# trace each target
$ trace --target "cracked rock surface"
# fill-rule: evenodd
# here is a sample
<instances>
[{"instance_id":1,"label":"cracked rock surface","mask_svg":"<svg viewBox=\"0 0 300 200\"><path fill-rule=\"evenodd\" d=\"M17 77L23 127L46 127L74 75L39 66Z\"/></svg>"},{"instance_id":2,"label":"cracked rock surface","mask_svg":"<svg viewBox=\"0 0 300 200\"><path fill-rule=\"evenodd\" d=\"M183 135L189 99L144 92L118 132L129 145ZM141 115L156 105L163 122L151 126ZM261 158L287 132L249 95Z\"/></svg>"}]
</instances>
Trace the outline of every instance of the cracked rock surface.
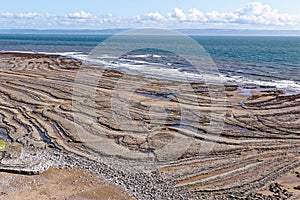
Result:
<instances>
[{"instance_id":1,"label":"cracked rock surface","mask_svg":"<svg viewBox=\"0 0 300 200\"><path fill-rule=\"evenodd\" d=\"M8 53L2 53L0 57L0 140L5 141L7 146L0 162L0 171L25 174L41 174L51 167L75 167L100 174L110 181L121 185L137 199L215 199L238 198L278 198L264 196L258 192L273 180L300 166L300 94L287 95L273 88L256 86L230 85L210 88L204 83L191 83L188 88L180 82L135 76L112 70L103 70L86 64L74 59L52 55ZM283 197L290 198L294 196L274 184L269 190ZM217 127L223 130L219 133Z\"/></svg>"}]
</instances>

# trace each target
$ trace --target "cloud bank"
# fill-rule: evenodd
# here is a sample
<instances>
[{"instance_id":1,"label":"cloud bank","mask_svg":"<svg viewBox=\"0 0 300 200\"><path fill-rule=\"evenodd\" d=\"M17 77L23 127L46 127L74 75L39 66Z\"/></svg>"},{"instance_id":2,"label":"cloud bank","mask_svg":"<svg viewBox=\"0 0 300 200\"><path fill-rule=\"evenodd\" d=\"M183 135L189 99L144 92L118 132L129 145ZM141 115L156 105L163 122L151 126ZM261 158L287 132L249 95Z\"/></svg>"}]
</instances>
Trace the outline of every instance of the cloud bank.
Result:
<instances>
[{"instance_id":1,"label":"cloud bank","mask_svg":"<svg viewBox=\"0 0 300 200\"><path fill-rule=\"evenodd\" d=\"M246 7L238 9L232 12L222 12L214 11L205 13L195 8L191 8L188 12L184 12L181 8L175 8L172 12L168 13L164 16L158 12L146 14L144 19L147 20L161 21L170 22L185 23L204 24L217 24L215 23L224 24L246 24L251 25L272 26L288 26L292 25L296 26L300 24L300 15L292 15L280 13L278 9L274 9L269 5L264 5L259 2L251 2L246 5Z\"/></svg>"},{"instance_id":2,"label":"cloud bank","mask_svg":"<svg viewBox=\"0 0 300 200\"><path fill-rule=\"evenodd\" d=\"M98 16L84 11L81 11L67 14L63 16L59 16L47 13L46 14L36 13L21 13L17 14L5 12L0 14L0 28L88 28L92 29L107 28L120 28L153 27L176 28L205 28L209 27L218 28L249 28L282 29L300 29L300 14L294 15L282 13L277 9L272 8L270 5L265 5L259 2L250 2L245 7L229 12L217 12L219 11L203 12L195 7L185 11L179 8L174 8L174 10L165 14L157 12L146 13L139 16L133 16L129 18L125 18L114 16L110 14Z\"/></svg>"}]
</instances>

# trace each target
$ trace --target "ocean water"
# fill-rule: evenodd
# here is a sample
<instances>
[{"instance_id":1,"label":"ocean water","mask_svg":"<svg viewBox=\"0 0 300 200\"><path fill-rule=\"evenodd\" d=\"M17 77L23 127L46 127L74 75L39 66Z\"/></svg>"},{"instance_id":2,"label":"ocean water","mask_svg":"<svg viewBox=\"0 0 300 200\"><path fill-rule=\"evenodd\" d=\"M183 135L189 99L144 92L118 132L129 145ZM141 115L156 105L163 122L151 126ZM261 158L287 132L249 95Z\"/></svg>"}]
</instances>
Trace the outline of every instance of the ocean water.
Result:
<instances>
[{"instance_id":1,"label":"ocean water","mask_svg":"<svg viewBox=\"0 0 300 200\"><path fill-rule=\"evenodd\" d=\"M300 93L300 37L278 37L240 36L236 37L230 36L192 36L193 39L204 48L216 64L220 76L227 82L235 82L239 84L255 84L267 86L274 86L287 92L294 93ZM110 36L102 35L97 35L45 34L0 34L0 51L6 52L11 51L33 52L56 53L71 56L82 59L86 59L88 54L101 42L105 41ZM171 53L155 49L141 49L122 56L115 61L113 67L118 69L136 73L155 75L167 78L177 78L181 75L193 77L194 70L192 66L185 60ZM174 48L180 48L176 39L174 39ZM97 58L100 62L105 60L103 55ZM163 38L159 42L164 43ZM101 65L106 65L103 61ZM194 76L196 80L198 76Z\"/></svg>"}]
</instances>

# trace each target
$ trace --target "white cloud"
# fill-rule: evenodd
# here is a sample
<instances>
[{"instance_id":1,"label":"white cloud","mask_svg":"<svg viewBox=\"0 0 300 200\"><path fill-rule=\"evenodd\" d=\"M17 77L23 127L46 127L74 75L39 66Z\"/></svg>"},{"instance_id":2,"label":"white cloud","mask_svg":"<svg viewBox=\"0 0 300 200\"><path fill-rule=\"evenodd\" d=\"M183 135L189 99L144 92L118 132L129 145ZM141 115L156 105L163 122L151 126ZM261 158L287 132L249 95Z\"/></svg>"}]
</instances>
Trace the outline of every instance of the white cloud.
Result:
<instances>
[{"instance_id":1,"label":"white cloud","mask_svg":"<svg viewBox=\"0 0 300 200\"><path fill-rule=\"evenodd\" d=\"M235 12L238 16L238 20L237 18L236 23L256 24L263 25L276 25L280 26L289 25L295 24L294 25L300 24L299 16L286 14L284 13L280 13L278 9L274 9L269 5L263 5L262 3L258 2L252 2L247 4L248 5L244 8L239 9Z\"/></svg>"},{"instance_id":2,"label":"white cloud","mask_svg":"<svg viewBox=\"0 0 300 200\"><path fill-rule=\"evenodd\" d=\"M187 21L196 21L207 22L208 20L206 16L202 12L195 8L191 8L189 11L187 19L189 20Z\"/></svg>"},{"instance_id":3,"label":"white cloud","mask_svg":"<svg viewBox=\"0 0 300 200\"><path fill-rule=\"evenodd\" d=\"M258 2L250 2L252 3L248 3L246 7L241 9L238 9L236 12L238 16L237 23L259 24L268 25L283 25L287 23L291 23L293 21L292 17L286 14L280 14L278 10L277 9L273 9L268 5L264 5Z\"/></svg>"},{"instance_id":4,"label":"white cloud","mask_svg":"<svg viewBox=\"0 0 300 200\"><path fill-rule=\"evenodd\" d=\"M223 12L211 11L213 12L209 12L205 13L206 19L207 17L207 22L214 23L235 23L238 18L238 15L236 13L232 12Z\"/></svg>"},{"instance_id":5,"label":"white cloud","mask_svg":"<svg viewBox=\"0 0 300 200\"><path fill-rule=\"evenodd\" d=\"M53 19L57 18L57 16L53 14L47 13L43 16L46 18Z\"/></svg>"},{"instance_id":6,"label":"white cloud","mask_svg":"<svg viewBox=\"0 0 300 200\"><path fill-rule=\"evenodd\" d=\"M16 16L20 18L35 18L43 16L42 15L38 13L34 13L28 12L30 13L25 13L17 14Z\"/></svg>"},{"instance_id":7,"label":"white cloud","mask_svg":"<svg viewBox=\"0 0 300 200\"><path fill-rule=\"evenodd\" d=\"M181 21L186 21L187 17L186 19L186 14L184 13L182 9L176 8L175 8L172 13L168 13L168 18L175 19Z\"/></svg>"},{"instance_id":8,"label":"white cloud","mask_svg":"<svg viewBox=\"0 0 300 200\"><path fill-rule=\"evenodd\" d=\"M157 21L161 21L165 20L165 17L158 12L154 12L156 13L149 13L145 14L145 18L143 19Z\"/></svg>"},{"instance_id":9,"label":"white cloud","mask_svg":"<svg viewBox=\"0 0 300 200\"><path fill-rule=\"evenodd\" d=\"M296 25L300 26L300 15L292 15L280 13L278 9L274 9L269 5L264 5L259 2L251 2L244 7L231 12L223 12L213 11L204 13L199 10L195 8L190 9L188 12L184 12L182 9L176 8L170 13L168 13L164 16L158 12L146 14L145 16L151 15L153 18L153 20L157 20L158 18L165 21L166 23L174 21L181 22L189 22L211 24L217 23L220 24L238 24L259 25L268 26L273 25L273 26Z\"/></svg>"},{"instance_id":10,"label":"white cloud","mask_svg":"<svg viewBox=\"0 0 300 200\"><path fill-rule=\"evenodd\" d=\"M15 14L7 12L0 14L0 17L3 18L29 18L27 19L33 18L37 18L42 16L41 14L37 13L31 13L33 12L25 13Z\"/></svg>"},{"instance_id":11,"label":"white cloud","mask_svg":"<svg viewBox=\"0 0 300 200\"><path fill-rule=\"evenodd\" d=\"M195 28L208 27L237 28L241 27L260 28L266 28L271 27L274 29L285 29L289 28L296 29L300 29L300 12L298 15L294 15L282 13L277 9L272 8L270 5L265 5L259 2L250 2L245 7L228 12L210 11L212 12L203 12L195 7L185 11L179 8L176 8L171 12L165 14L157 12L146 13L146 14L139 16L134 16L126 18L117 17L110 14L99 16L83 11L75 12L60 16L47 13L43 14L29 12L17 14L7 12L0 14L0 28L12 27L41 28L62 28L66 27L71 28L107 28L130 27L151 26L171 28ZM38 27L31 27L33 23L38 25Z\"/></svg>"},{"instance_id":12,"label":"white cloud","mask_svg":"<svg viewBox=\"0 0 300 200\"><path fill-rule=\"evenodd\" d=\"M5 12L6 13L1 13L0 16L2 18L10 18L14 17L14 14L13 13Z\"/></svg>"},{"instance_id":13,"label":"white cloud","mask_svg":"<svg viewBox=\"0 0 300 200\"><path fill-rule=\"evenodd\" d=\"M81 12L77 12L65 15L66 18L75 19L92 19L96 18L95 16L89 13L83 12L85 11L79 11Z\"/></svg>"}]
</instances>

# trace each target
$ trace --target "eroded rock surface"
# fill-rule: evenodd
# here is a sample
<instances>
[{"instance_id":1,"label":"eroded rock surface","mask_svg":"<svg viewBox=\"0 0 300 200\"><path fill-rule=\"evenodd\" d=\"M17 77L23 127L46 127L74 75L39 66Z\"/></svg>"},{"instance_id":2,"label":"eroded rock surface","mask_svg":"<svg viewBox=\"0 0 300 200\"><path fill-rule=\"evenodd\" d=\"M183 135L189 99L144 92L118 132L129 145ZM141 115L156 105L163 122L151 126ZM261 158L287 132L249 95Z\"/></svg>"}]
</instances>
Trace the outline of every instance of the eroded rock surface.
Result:
<instances>
[{"instance_id":1,"label":"eroded rock surface","mask_svg":"<svg viewBox=\"0 0 300 200\"><path fill-rule=\"evenodd\" d=\"M0 121L1 139L5 140L12 147L16 144L21 145L21 155L13 157L14 151L8 149L6 157L1 160L0 170L27 172L40 173L53 164L43 153L49 154L72 155L72 159L65 158L64 165L69 166L79 165L83 168L89 169L89 165L83 161L73 161L83 159L87 162L104 163L94 166L109 167L118 172L113 180L121 184L128 185L128 189L137 197L150 199L157 193L161 198L186 199L188 196L192 198L224 198L232 196L244 197L253 195L270 181L300 165L300 94L288 95L271 88L245 88L235 85L230 85L214 88L203 83L184 84L179 82L153 79L124 74L113 70L103 70L89 66L71 58L26 54L0 54ZM138 171L147 168L143 177L138 179ZM215 127L222 127L220 134ZM140 185L135 193L135 185ZM99 173L105 173L102 168ZM218 95L221 91L223 95Z\"/></svg>"}]
</instances>

